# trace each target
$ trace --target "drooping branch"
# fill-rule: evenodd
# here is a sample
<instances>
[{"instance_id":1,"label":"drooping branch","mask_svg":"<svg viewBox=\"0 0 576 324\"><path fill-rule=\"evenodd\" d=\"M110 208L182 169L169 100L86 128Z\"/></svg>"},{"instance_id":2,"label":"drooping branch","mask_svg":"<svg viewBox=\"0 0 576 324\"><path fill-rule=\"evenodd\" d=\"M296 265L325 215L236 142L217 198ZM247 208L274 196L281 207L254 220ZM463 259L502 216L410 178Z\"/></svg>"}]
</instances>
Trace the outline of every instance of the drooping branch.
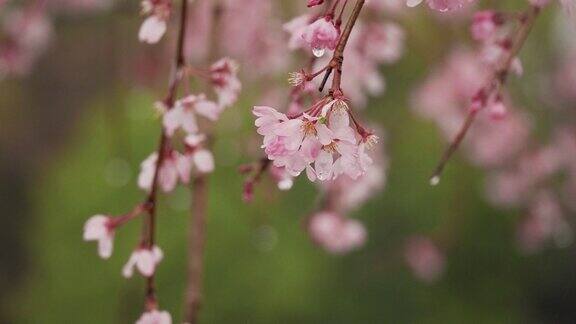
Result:
<instances>
[{"instance_id":1,"label":"drooping branch","mask_svg":"<svg viewBox=\"0 0 576 324\"><path fill-rule=\"evenodd\" d=\"M157 159L151 188L146 200L148 215L144 224L144 235L143 242L148 248L152 248L155 243L157 199L158 195L158 186L160 171L167 153L168 148L168 139L163 128L162 129L157 151ZM176 98L178 87L182 78L183 69L185 65L184 52L184 44L188 14L188 0L182 0L181 2L179 27L174 66L169 82L168 93L164 101L166 109L172 109ZM146 291L146 305L147 309L154 309L156 306L156 296L154 280L154 274L147 278Z\"/></svg>"},{"instance_id":2,"label":"drooping branch","mask_svg":"<svg viewBox=\"0 0 576 324\"><path fill-rule=\"evenodd\" d=\"M485 97L494 94L499 94L506 82L511 69L512 63L523 47L532 29L537 18L543 8L536 6L531 6L519 17L520 24L514 37L511 47L499 66L493 72L489 77L485 86L478 91L475 97ZM430 185L438 185L443 171L447 163L463 141L474 121L479 111L485 107L481 107L477 109L470 109L463 124L459 130L455 138L445 150L430 179Z\"/></svg>"}]
</instances>

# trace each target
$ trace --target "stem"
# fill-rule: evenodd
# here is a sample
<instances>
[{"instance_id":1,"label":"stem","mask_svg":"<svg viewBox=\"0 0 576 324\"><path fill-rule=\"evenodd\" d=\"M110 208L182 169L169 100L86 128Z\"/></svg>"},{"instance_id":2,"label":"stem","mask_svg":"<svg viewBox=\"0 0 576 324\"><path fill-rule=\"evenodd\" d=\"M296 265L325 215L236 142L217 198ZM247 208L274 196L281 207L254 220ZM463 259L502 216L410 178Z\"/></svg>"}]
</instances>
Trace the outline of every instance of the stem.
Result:
<instances>
[{"instance_id":1,"label":"stem","mask_svg":"<svg viewBox=\"0 0 576 324\"><path fill-rule=\"evenodd\" d=\"M527 40L528 36L534 25L536 19L541 11L541 7L531 6L521 16L520 21L521 25L514 37L513 44L508 54L502 62L500 67L494 70L487 83L479 92L484 91L489 97L493 94L499 94L502 88L505 84L510 71L510 67L515 57L517 56ZM435 168L430 180L432 185L436 185L439 181L443 171L446 165L460 145L468 132L477 115L478 110L472 108L468 113L464 123L458 132L455 138L445 150L441 159Z\"/></svg>"},{"instance_id":2,"label":"stem","mask_svg":"<svg viewBox=\"0 0 576 324\"><path fill-rule=\"evenodd\" d=\"M327 69L319 89L320 92L323 91L326 82L331 73L334 71L334 76L332 80L332 86L330 90L332 94L337 93L335 94L341 93L341 84L342 66L344 59L343 54L347 44L351 32L354 26L365 3L365 0L358 0L342 33L332 58Z\"/></svg>"},{"instance_id":3,"label":"stem","mask_svg":"<svg viewBox=\"0 0 576 324\"><path fill-rule=\"evenodd\" d=\"M190 219L188 231L188 256L187 282L185 290L184 313L184 317L183 322L189 324L197 324L199 319L199 314L202 303L203 294L204 253L206 238L206 224L209 199L209 174L198 174L194 179L192 183L192 189ZM213 2L212 12L214 29L218 28L224 9L223 4L217 0ZM208 56L211 60L216 51L215 37L212 37ZM212 141L207 139L206 148L210 150ZM211 138L211 131L206 131L209 138ZM213 35L219 34L217 30L213 30Z\"/></svg>"},{"instance_id":4,"label":"stem","mask_svg":"<svg viewBox=\"0 0 576 324\"><path fill-rule=\"evenodd\" d=\"M152 248L155 243L156 211L157 203L159 174L168 149L169 142L163 128L162 129L157 151L158 156L151 188L150 192L145 200L148 207L148 217L144 225L144 235L143 242L148 248ZM172 109L176 98L178 86L181 80L182 74L182 70L185 65L184 54L184 44L188 14L187 6L189 0L182 0L181 4L180 23L174 69L169 82L168 94L165 100L167 109ZM146 279L146 305L147 309L154 309L156 306L156 296L154 280L155 276L154 274Z\"/></svg>"},{"instance_id":5,"label":"stem","mask_svg":"<svg viewBox=\"0 0 576 324\"><path fill-rule=\"evenodd\" d=\"M341 87L342 67L344 59L343 54L350 36L352 30L357 20L365 2L365 0L358 0L344 29L341 36L335 51L332 61L335 66L334 70L334 74L332 82L331 92L336 93L341 91Z\"/></svg>"},{"instance_id":6,"label":"stem","mask_svg":"<svg viewBox=\"0 0 576 324\"><path fill-rule=\"evenodd\" d=\"M194 179L191 207L192 212L189 227L188 275L188 283L185 294L185 307L184 322L190 324L196 324L198 321L198 316L202 301L202 291L204 260L204 250L206 234L206 224L208 201L208 175L200 175Z\"/></svg>"}]
</instances>

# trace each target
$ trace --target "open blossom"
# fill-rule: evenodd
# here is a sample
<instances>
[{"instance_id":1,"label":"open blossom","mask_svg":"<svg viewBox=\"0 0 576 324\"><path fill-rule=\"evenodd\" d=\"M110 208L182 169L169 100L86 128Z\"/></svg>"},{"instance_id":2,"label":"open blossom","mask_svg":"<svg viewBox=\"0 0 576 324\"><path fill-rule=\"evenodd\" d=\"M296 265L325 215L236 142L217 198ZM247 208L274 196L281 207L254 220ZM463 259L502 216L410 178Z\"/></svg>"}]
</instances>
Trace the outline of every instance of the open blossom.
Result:
<instances>
[{"instance_id":1,"label":"open blossom","mask_svg":"<svg viewBox=\"0 0 576 324\"><path fill-rule=\"evenodd\" d=\"M435 245L433 241L428 238L420 236L416 236L408 239L405 249L405 260L415 276L424 282L431 283L439 279L444 272L445 266L445 257L441 250Z\"/></svg>"},{"instance_id":2,"label":"open blossom","mask_svg":"<svg viewBox=\"0 0 576 324\"><path fill-rule=\"evenodd\" d=\"M273 161L274 166L283 167L291 176L297 176L304 170L311 181L319 180L324 181L336 178L340 175L345 174L354 179L364 174L367 168L372 162L371 158L367 155L365 141L370 135L364 129L352 128L347 105L342 100L333 100L328 102L320 101L305 113L296 118L290 118L270 107L256 106L253 111L257 118L255 123L259 134L264 136L263 147L268 158Z\"/></svg>"},{"instance_id":3,"label":"open blossom","mask_svg":"<svg viewBox=\"0 0 576 324\"><path fill-rule=\"evenodd\" d=\"M136 324L172 324L172 319L170 315L167 311L160 311L155 309L150 311L143 313L141 317L136 321Z\"/></svg>"},{"instance_id":4,"label":"open blossom","mask_svg":"<svg viewBox=\"0 0 576 324\"><path fill-rule=\"evenodd\" d=\"M461 8L467 3L474 1L475 0L426 0L426 2L430 8L436 10L444 12ZM417 6L425 0L407 0L406 2L407 6L412 7Z\"/></svg>"},{"instance_id":5,"label":"open blossom","mask_svg":"<svg viewBox=\"0 0 576 324\"><path fill-rule=\"evenodd\" d=\"M360 247L366 242L366 231L363 225L359 222L342 216L336 213L328 211L322 211L315 214L309 219L308 230L313 240L322 247L331 253L338 254L343 254Z\"/></svg>"},{"instance_id":6,"label":"open blossom","mask_svg":"<svg viewBox=\"0 0 576 324\"><path fill-rule=\"evenodd\" d=\"M213 121L217 119L222 111L221 106L207 99L203 93L198 95L190 95L176 101L174 107L166 111L163 117L163 124L167 136L171 137L177 129L181 129L188 134L192 134L197 133L199 129L197 124L196 115L197 114Z\"/></svg>"},{"instance_id":7,"label":"open blossom","mask_svg":"<svg viewBox=\"0 0 576 324\"><path fill-rule=\"evenodd\" d=\"M238 68L238 64L233 60L226 58L222 58L211 66L210 69L211 82L218 97L218 102L221 107L226 107L230 106L236 102L238 95L241 90L241 84L237 76Z\"/></svg>"},{"instance_id":8,"label":"open blossom","mask_svg":"<svg viewBox=\"0 0 576 324\"><path fill-rule=\"evenodd\" d=\"M170 15L171 7L171 0L143 0L141 3L142 9L142 13L148 16L141 25L138 35L140 41L151 44L157 43L165 33L167 29L167 21Z\"/></svg>"},{"instance_id":9,"label":"open blossom","mask_svg":"<svg viewBox=\"0 0 576 324\"><path fill-rule=\"evenodd\" d=\"M155 271L156 267L163 258L163 254L160 248L155 245L151 248L139 247L133 251L128 261L125 265L122 271L123 276L127 278L132 277L135 267L144 277L149 277L153 275Z\"/></svg>"},{"instance_id":10,"label":"open blossom","mask_svg":"<svg viewBox=\"0 0 576 324\"><path fill-rule=\"evenodd\" d=\"M312 49L315 57L322 57L326 50L334 50L336 47L340 33L337 27L335 26L333 20L327 16L325 17L321 17L311 24L307 26L302 36L305 41Z\"/></svg>"},{"instance_id":11,"label":"open blossom","mask_svg":"<svg viewBox=\"0 0 576 324\"><path fill-rule=\"evenodd\" d=\"M184 183L188 183L192 169L194 168L201 173L211 173L214 169L214 158L211 152L200 145L205 140L205 136L202 134L192 134L194 135L189 135L184 139L185 153L178 156L177 167L181 182Z\"/></svg>"},{"instance_id":12,"label":"open blossom","mask_svg":"<svg viewBox=\"0 0 576 324\"><path fill-rule=\"evenodd\" d=\"M158 183L164 192L169 192L174 189L178 181L178 170L177 166L178 152L172 150L164 159L158 175ZM141 169L138 180L138 184L141 189L146 191L150 191L154 178L158 156L157 152L154 152L145 160L141 164Z\"/></svg>"},{"instance_id":13,"label":"open blossom","mask_svg":"<svg viewBox=\"0 0 576 324\"><path fill-rule=\"evenodd\" d=\"M111 256L113 248L114 230L112 225L111 227L111 219L109 216L101 215L96 215L89 218L86 222L84 226L84 232L83 236L85 241L98 241L98 252L99 256L105 259L109 258Z\"/></svg>"}]
</instances>

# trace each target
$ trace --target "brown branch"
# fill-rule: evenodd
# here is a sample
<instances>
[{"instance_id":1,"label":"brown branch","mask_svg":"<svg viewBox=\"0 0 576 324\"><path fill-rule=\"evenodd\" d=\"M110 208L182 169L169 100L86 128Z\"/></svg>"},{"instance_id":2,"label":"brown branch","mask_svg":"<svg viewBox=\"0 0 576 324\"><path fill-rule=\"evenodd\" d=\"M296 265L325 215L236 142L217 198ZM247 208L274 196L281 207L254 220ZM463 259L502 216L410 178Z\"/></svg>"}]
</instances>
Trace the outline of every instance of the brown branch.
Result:
<instances>
[{"instance_id":1,"label":"brown branch","mask_svg":"<svg viewBox=\"0 0 576 324\"><path fill-rule=\"evenodd\" d=\"M341 87L342 67L344 59L344 55L343 54L349 39L352 30L356 22L365 3L365 0L358 0L356 3L345 27L338 43L332 59L332 63L334 67L334 74L332 82L331 92L334 94L335 93L341 92Z\"/></svg>"},{"instance_id":2,"label":"brown branch","mask_svg":"<svg viewBox=\"0 0 576 324\"><path fill-rule=\"evenodd\" d=\"M332 86L330 91L332 94L341 92L340 83L341 85L342 66L344 59L343 53L345 49L351 32L358 18L364 4L365 4L365 0L358 0L344 29L341 35L331 60L327 67L322 81L319 87L319 92L322 92L330 75L334 72L334 76L332 82ZM344 4L344 7L347 3L347 0ZM342 11L343 13L344 8L343 6Z\"/></svg>"},{"instance_id":3,"label":"brown branch","mask_svg":"<svg viewBox=\"0 0 576 324\"><path fill-rule=\"evenodd\" d=\"M536 19L541 12L541 8L537 6L530 6L520 17L520 25L515 36L508 54L502 62L500 67L494 70L485 86L477 92L480 94L483 93L487 96L494 94L499 94L502 88L505 84L510 71L510 67L514 59L519 53L524 45L534 25ZM451 158L461 144L473 123L478 112L478 109L470 109L464 123L459 130L455 138L445 150L430 179L431 185L437 185L444 169L447 163Z\"/></svg>"},{"instance_id":4,"label":"brown branch","mask_svg":"<svg viewBox=\"0 0 576 324\"><path fill-rule=\"evenodd\" d=\"M188 276L188 282L185 294L185 305L184 323L195 324L198 322L198 316L202 301L203 272L204 264L204 251L206 231L206 224L208 201L208 177L205 175L201 175L194 179L191 207L192 215L189 227Z\"/></svg>"},{"instance_id":5,"label":"brown branch","mask_svg":"<svg viewBox=\"0 0 576 324\"><path fill-rule=\"evenodd\" d=\"M209 200L209 174L198 174L194 179L191 186L192 190L189 227L188 228L188 251L187 282L185 290L184 313L183 323L194 324L198 323L200 310L202 303L203 293L204 254L206 238L206 224ZM222 4L218 1L214 1L212 12L214 29L218 27L224 9ZM216 44L213 36L210 46L209 55L210 58L215 52ZM212 135L207 131L208 139L206 147L210 149L212 145ZM218 30L213 30L212 35L218 35Z\"/></svg>"},{"instance_id":6,"label":"brown branch","mask_svg":"<svg viewBox=\"0 0 576 324\"><path fill-rule=\"evenodd\" d=\"M157 159L151 188L146 200L146 204L148 207L148 217L144 223L144 234L143 243L150 249L155 243L156 219L156 214L159 174L167 152L169 142L163 128L162 129L157 151ZM185 65L184 54L184 44L188 14L187 15L188 0L182 0L181 4L180 21L174 69L169 81L169 85L168 94L164 102L168 110L173 108L176 98L178 87L182 77L182 71ZM156 305L155 279L154 274L146 279L146 309L154 309Z\"/></svg>"}]
</instances>

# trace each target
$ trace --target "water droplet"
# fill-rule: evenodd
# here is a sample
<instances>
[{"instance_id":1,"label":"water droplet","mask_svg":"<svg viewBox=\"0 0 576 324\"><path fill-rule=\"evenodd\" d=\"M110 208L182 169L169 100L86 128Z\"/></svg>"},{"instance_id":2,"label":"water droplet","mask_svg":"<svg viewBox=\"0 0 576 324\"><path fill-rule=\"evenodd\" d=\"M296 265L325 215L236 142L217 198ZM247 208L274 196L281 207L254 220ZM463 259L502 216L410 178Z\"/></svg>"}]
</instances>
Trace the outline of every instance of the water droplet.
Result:
<instances>
[{"instance_id":1,"label":"water droplet","mask_svg":"<svg viewBox=\"0 0 576 324\"><path fill-rule=\"evenodd\" d=\"M318 58L322 57L325 53L326 52L325 48L313 48L312 51L314 56Z\"/></svg>"},{"instance_id":2,"label":"water droplet","mask_svg":"<svg viewBox=\"0 0 576 324\"><path fill-rule=\"evenodd\" d=\"M430 180L430 185L432 186L436 186L438 185L440 181L440 177L438 176L433 176Z\"/></svg>"}]
</instances>

